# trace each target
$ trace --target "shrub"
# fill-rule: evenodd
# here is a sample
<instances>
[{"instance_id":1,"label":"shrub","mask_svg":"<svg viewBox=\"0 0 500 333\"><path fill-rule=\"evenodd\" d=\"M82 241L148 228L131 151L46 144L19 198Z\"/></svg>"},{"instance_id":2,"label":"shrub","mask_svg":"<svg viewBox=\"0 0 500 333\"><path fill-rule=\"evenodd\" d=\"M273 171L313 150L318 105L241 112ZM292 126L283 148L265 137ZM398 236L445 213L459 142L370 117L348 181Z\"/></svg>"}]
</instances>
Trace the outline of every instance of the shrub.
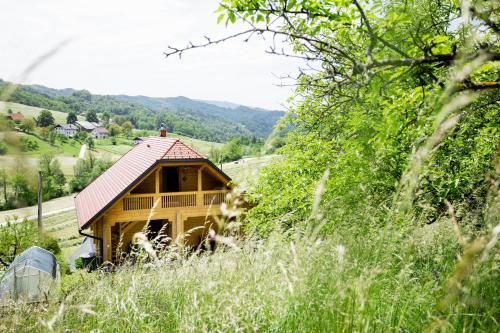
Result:
<instances>
[{"instance_id":1,"label":"shrub","mask_svg":"<svg viewBox=\"0 0 500 333\"><path fill-rule=\"evenodd\" d=\"M5 155L7 152L7 146L5 142L4 141L0 141L0 155Z\"/></svg>"},{"instance_id":2,"label":"shrub","mask_svg":"<svg viewBox=\"0 0 500 333\"><path fill-rule=\"evenodd\" d=\"M21 147L23 151L28 152L26 151L31 151L38 150L39 146L37 141L33 139L24 136L20 138L21 146Z\"/></svg>"},{"instance_id":3,"label":"shrub","mask_svg":"<svg viewBox=\"0 0 500 333\"><path fill-rule=\"evenodd\" d=\"M39 246L49 251L55 255L57 255L61 253L61 249L58 243L57 239L46 234L44 234L39 240L38 242Z\"/></svg>"}]
</instances>

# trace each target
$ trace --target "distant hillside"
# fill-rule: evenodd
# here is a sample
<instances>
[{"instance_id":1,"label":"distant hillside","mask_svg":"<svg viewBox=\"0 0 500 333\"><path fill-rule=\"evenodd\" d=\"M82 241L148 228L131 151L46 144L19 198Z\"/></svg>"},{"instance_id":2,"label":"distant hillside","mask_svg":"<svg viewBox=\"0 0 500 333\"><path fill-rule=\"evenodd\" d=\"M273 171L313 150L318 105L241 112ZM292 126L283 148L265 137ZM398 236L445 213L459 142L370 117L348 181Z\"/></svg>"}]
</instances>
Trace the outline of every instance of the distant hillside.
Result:
<instances>
[{"instance_id":1,"label":"distant hillside","mask_svg":"<svg viewBox=\"0 0 500 333\"><path fill-rule=\"evenodd\" d=\"M242 106L238 106L234 108L223 107L208 103L183 97L170 97L164 98L140 96L117 95L116 98L130 103L138 104L155 111L169 111L181 115L189 115L200 119L201 120L215 117L236 123L241 125L255 136L264 138L268 136L276 123L284 114L284 112L278 111L271 111Z\"/></svg>"},{"instance_id":2,"label":"distant hillside","mask_svg":"<svg viewBox=\"0 0 500 333\"><path fill-rule=\"evenodd\" d=\"M90 110L95 110L99 113L107 112L113 116L118 116L117 121L123 121L130 120L136 128L152 130L158 128L163 122L169 131L204 140L211 141L223 142L232 137L245 136L249 137L266 138L271 132L277 120L285 114L280 111L271 111L232 104L225 106L183 97L170 97L166 98L156 97L117 95L95 95L85 90L63 89L56 89L38 85L21 85L11 97L10 101L32 106L50 109L63 112L75 111L78 115ZM0 92L4 89L7 82L0 80Z\"/></svg>"}]
</instances>

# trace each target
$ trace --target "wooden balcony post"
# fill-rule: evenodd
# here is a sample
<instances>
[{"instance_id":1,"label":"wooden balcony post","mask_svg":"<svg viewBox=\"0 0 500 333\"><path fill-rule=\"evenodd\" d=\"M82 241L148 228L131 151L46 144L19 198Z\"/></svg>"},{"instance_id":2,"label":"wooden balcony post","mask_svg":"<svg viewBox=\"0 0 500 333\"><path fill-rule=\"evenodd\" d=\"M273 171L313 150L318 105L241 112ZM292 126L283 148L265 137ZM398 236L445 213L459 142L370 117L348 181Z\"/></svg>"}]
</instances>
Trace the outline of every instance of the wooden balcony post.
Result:
<instances>
[{"instance_id":1,"label":"wooden balcony post","mask_svg":"<svg viewBox=\"0 0 500 333\"><path fill-rule=\"evenodd\" d=\"M197 188L198 192L201 192L202 190L202 170L203 168L201 167L199 168L198 169L198 179L197 186L198 184Z\"/></svg>"},{"instance_id":2,"label":"wooden balcony post","mask_svg":"<svg viewBox=\"0 0 500 333\"><path fill-rule=\"evenodd\" d=\"M159 173L161 168L158 168L155 172L155 193L160 193L160 184Z\"/></svg>"},{"instance_id":3,"label":"wooden balcony post","mask_svg":"<svg viewBox=\"0 0 500 333\"><path fill-rule=\"evenodd\" d=\"M111 261L111 250L112 252L111 245L112 247L111 240L111 227L109 219L103 218L102 223L102 228L103 250L103 262L106 261Z\"/></svg>"},{"instance_id":4,"label":"wooden balcony post","mask_svg":"<svg viewBox=\"0 0 500 333\"><path fill-rule=\"evenodd\" d=\"M179 239L183 244L183 242L184 234L183 236L184 231L184 227L183 222L182 215L180 211L177 211L176 214L176 234L174 238L177 239Z\"/></svg>"},{"instance_id":5,"label":"wooden balcony post","mask_svg":"<svg viewBox=\"0 0 500 333\"><path fill-rule=\"evenodd\" d=\"M203 167L199 167L201 168L198 168L198 175L197 190L198 192L196 196L196 205L199 206L203 206L203 202L202 183L202 171Z\"/></svg>"}]
</instances>

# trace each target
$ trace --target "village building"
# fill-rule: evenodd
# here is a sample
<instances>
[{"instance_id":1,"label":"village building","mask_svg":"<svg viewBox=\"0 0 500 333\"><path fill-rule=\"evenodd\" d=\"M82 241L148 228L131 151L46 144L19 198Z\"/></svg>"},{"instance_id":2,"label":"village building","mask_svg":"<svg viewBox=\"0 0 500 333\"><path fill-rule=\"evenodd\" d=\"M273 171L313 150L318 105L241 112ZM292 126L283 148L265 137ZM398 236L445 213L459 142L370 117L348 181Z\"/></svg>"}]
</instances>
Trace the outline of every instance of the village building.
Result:
<instances>
[{"instance_id":1,"label":"village building","mask_svg":"<svg viewBox=\"0 0 500 333\"><path fill-rule=\"evenodd\" d=\"M17 123L21 122L24 119L24 115L22 113L18 112L14 113L12 113L7 115L7 119L9 119Z\"/></svg>"},{"instance_id":2,"label":"village building","mask_svg":"<svg viewBox=\"0 0 500 333\"><path fill-rule=\"evenodd\" d=\"M75 124L79 129L81 131L87 132L90 133L96 128L99 127L97 123L93 122L83 121L76 121Z\"/></svg>"},{"instance_id":3,"label":"village building","mask_svg":"<svg viewBox=\"0 0 500 333\"><path fill-rule=\"evenodd\" d=\"M160 235L172 240L178 240L187 246L195 247L201 244L211 228L218 230L213 220L221 214L221 205L226 199L226 195L231 187L229 177L210 161L180 140L166 137L166 131L162 129L161 136L146 138L140 143L136 145L106 171L75 196L75 203L78 227L81 234L94 238L97 254L105 261L118 262L122 254L127 253L131 247L133 234L143 230L149 218L148 236L151 240Z\"/></svg>"},{"instance_id":4,"label":"village building","mask_svg":"<svg viewBox=\"0 0 500 333\"><path fill-rule=\"evenodd\" d=\"M67 137L73 137L77 134L78 130L78 128L76 125L72 124L58 124L53 127L53 131L58 134Z\"/></svg>"},{"instance_id":5,"label":"village building","mask_svg":"<svg viewBox=\"0 0 500 333\"><path fill-rule=\"evenodd\" d=\"M142 142L146 139L148 138L146 137L135 137L133 140L133 144L136 145Z\"/></svg>"},{"instance_id":6,"label":"village building","mask_svg":"<svg viewBox=\"0 0 500 333\"><path fill-rule=\"evenodd\" d=\"M91 133L92 137L95 139L104 139L108 138L109 134L108 130L106 128L102 127L96 127Z\"/></svg>"}]
</instances>

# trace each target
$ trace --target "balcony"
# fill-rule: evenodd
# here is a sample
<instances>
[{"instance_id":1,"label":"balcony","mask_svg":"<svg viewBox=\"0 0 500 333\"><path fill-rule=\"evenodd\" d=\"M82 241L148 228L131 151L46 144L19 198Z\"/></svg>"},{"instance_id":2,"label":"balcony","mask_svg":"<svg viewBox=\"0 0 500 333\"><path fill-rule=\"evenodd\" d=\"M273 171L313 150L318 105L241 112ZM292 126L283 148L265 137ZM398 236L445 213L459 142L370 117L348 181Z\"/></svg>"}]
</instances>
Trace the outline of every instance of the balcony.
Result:
<instances>
[{"instance_id":1,"label":"balcony","mask_svg":"<svg viewBox=\"0 0 500 333\"><path fill-rule=\"evenodd\" d=\"M164 209L186 207L184 208L195 207L207 207L221 204L221 203L226 201L227 190L214 190L210 191L177 192L166 193L138 194L131 194L123 198L123 211L130 211L151 210L158 200L158 203L156 209Z\"/></svg>"}]
</instances>

